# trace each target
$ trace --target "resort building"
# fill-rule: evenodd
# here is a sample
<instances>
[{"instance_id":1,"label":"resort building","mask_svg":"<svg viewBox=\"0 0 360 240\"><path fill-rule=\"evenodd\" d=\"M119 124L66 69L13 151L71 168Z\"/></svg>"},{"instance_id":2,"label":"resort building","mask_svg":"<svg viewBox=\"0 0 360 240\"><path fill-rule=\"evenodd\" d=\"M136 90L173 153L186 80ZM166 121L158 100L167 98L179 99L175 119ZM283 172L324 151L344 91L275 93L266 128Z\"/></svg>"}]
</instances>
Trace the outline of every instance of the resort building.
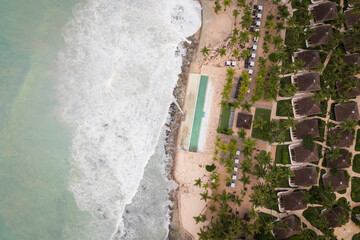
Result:
<instances>
[{"instance_id":1,"label":"resort building","mask_svg":"<svg viewBox=\"0 0 360 240\"><path fill-rule=\"evenodd\" d=\"M349 119L357 121L360 119L359 113L358 106L356 102L347 102L349 103L340 104L336 104L334 108L335 116L336 121L344 121Z\"/></svg>"},{"instance_id":2,"label":"resort building","mask_svg":"<svg viewBox=\"0 0 360 240\"><path fill-rule=\"evenodd\" d=\"M303 139L305 136L310 135L314 138L316 138L320 136L319 134L318 121L317 119L308 119L310 120L306 120L298 122L295 126L295 130L293 131L291 131L292 139L293 140Z\"/></svg>"},{"instance_id":3,"label":"resort building","mask_svg":"<svg viewBox=\"0 0 360 240\"><path fill-rule=\"evenodd\" d=\"M312 72L311 73L307 73L298 75L294 75L291 77L292 83L296 84L296 85L298 88L299 92L308 92L317 91L321 90L320 79L320 77L318 73Z\"/></svg>"},{"instance_id":4,"label":"resort building","mask_svg":"<svg viewBox=\"0 0 360 240\"><path fill-rule=\"evenodd\" d=\"M279 209L281 212L286 211L293 211L305 209L307 207L307 203L305 200L305 194L301 191L296 191L292 192L280 192L278 193L280 204Z\"/></svg>"},{"instance_id":5,"label":"resort building","mask_svg":"<svg viewBox=\"0 0 360 240\"><path fill-rule=\"evenodd\" d=\"M317 115L322 113L320 103L316 103L313 101L311 95L310 97L300 98L296 98L292 99L292 103L294 108L294 117L297 118L301 117Z\"/></svg>"},{"instance_id":6,"label":"resort building","mask_svg":"<svg viewBox=\"0 0 360 240\"><path fill-rule=\"evenodd\" d=\"M327 158L326 159L326 167L331 168L338 168L336 169L346 168L350 167L351 164L350 155L349 151L345 149L340 149L339 154L340 155L338 158L331 160Z\"/></svg>"},{"instance_id":7,"label":"resort building","mask_svg":"<svg viewBox=\"0 0 360 240\"><path fill-rule=\"evenodd\" d=\"M333 30L331 26L332 25L322 25L313 28L315 32L314 33L309 40L306 40L306 46L308 47L312 47L319 46L325 44L327 44L332 37L333 35Z\"/></svg>"},{"instance_id":8,"label":"resort building","mask_svg":"<svg viewBox=\"0 0 360 240\"><path fill-rule=\"evenodd\" d=\"M293 165L297 165L305 163L316 162L320 161L319 160L318 148L316 144L315 143L313 149L310 150L306 148L302 145L297 144L295 145L289 145L291 164Z\"/></svg>"},{"instance_id":9,"label":"resort building","mask_svg":"<svg viewBox=\"0 0 360 240\"><path fill-rule=\"evenodd\" d=\"M323 2L325 3L321 3L313 7L311 12L314 16L314 22L317 24L332 20L338 17L338 15L337 6L335 2Z\"/></svg>"},{"instance_id":10,"label":"resort building","mask_svg":"<svg viewBox=\"0 0 360 240\"><path fill-rule=\"evenodd\" d=\"M237 128L241 128L250 129L251 127L253 115L245 113L238 113L238 115L236 125Z\"/></svg>"},{"instance_id":11,"label":"resort building","mask_svg":"<svg viewBox=\"0 0 360 240\"><path fill-rule=\"evenodd\" d=\"M348 218L348 213L340 206L338 206L329 210L324 209L321 213L326 219L328 224L329 229L330 228L333 228L341 226L341 219L345 219Z\"/></svg>"},{"instance_id":12,"label":"resort building","mask_svg":"<svg viewBox=\"0 0 360 240\"><path fill-rule=\"evenodd\" d=\"M335 142L333 145L337 147L343 147L350 146L353 144L353 140L354 140L353 136L351 132L347 130L343 131L343 130L339 128L334 128L336 129L330 129L328 135L328 140L330 136L335 134L339 136L339 139L336 144Z\"/></svg>"},{"instance_id":13,"label":"resort building","mask_svg":"<svg viewBox=\"0 0 360 240\"><path fill-rule=\"evenodd\" d=\"M336 174L327 173L322 176L323 183L328 186L333 190L331 191L337 192L345 189L349 187L348 180L347 176L346 176L344 171L340 171L335 175Z\"/></svg>"},{"instance_id":14,"label":"resort building","mask_svg":"<svg viewBox=\"0 0 360 240\"><path fill-rule=\"evenodd\" d=\"M306 50L308 51L295 52L294 54L293 63L295 60L299 60L303 62L304 62L304 64L303 68L307 70L314 68L320 65L321 64L320 51L316 50Z\"/></svg>"},{"instance_id":15,"label":"resort building","mask_svg":"<svg viewBox=\"0 0 360 240\"><path fill-rule=\"evenodd\" d=\"M351 35L345 36L343 42L345 50L347 54L351 54L357 51L359 51L358 43L360 38L360 34L353 34L355 35Z\"/></svg>"},{"instance_id":16,"label":"resort building","mask_svg":"<svg viewBox=\"0 0 360 240\"><path fill-rule=\"evenodd\" d=\"M345 13L345 17L346 25L348 28L352 28L357 24L358 24L360 19L360 15L358 15L354 14L353 10L351 9L352 10L348 10L343 13Z\"/></svg>"},{"instance_id":17,"label":"resort building","mask_svg":"<svg viewBox=\"0 0 360 240\"><path fill-rule=\"evenodd\" d=\"M301 168L296 168L292 170L294 174L294 177L290 177L289 185L292 187L299 187L297 186L303 187L307 187L318 184L317 183L317 179L318 175L316 167L305 167Z\"/></svg>"},{"instance_id":18,"label":"resort building","mask_svg":"<svg viewBox=\"0 0 360 240\"><path fill-rule=\"evenodd\" d=\"M358 65L360 66L360 58L359 54L351 54L353 55L348 55L344 57L344 62L345 62L347 66L349 66L353 64Z\"/></svg>"},{"instance_id":19,"label":"resort building","mask_svg":"<svg viewBox=\"0 0 360 240\"><path fill-rule=\"evenodd\" d=\"M342 93L346 93L351 97L355 97L360 95L360 82L358 78L354 77L353 80L354 81L357 83L355 88L348 91L343 87L343 81L340 81L336 82L336 87L338 92L344 94Z\"/></svg>"},{"instance_id":20,"label":"resort building","mask_svg":"<svg viewBox=\"0 0 360 240\"><path fill-rule=\"evenodd\" d=\"M282 219L281 219L279 224L275 224L275 226L273 230L273 234L276 239L287 239L300 233L301 232L301 228L294 214L287 217Z\"/></svg>"}]
</instances>

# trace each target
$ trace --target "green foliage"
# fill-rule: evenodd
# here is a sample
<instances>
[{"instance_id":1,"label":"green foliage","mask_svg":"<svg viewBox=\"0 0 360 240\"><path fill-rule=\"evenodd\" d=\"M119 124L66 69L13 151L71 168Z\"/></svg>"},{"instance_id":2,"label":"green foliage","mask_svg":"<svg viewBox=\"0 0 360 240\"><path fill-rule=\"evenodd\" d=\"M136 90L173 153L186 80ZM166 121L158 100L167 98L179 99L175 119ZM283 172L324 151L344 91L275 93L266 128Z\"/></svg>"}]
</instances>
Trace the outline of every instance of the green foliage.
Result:
<instances>
[{"instance_id":1,"label":"green foliage","mask_svg":"<svg viewBox=\"0 0 360 240\"><path fill-rule=\"evenodd\" d=\"M280 96L287 97L292 97L297 93L298 89L296 86L297 85L291 84L287 84L282 90L281 88L280 95Z\"/></svg>"},{"instance_id":2,"label":"green foliage","mask_svg":"<svg viewBox=\"0 0 360 240\"><path fill-rule=\"evenodd\" d=\"M276 191L272 188L270 184L266 183L261 183L254 186L253 192L250 196L250 201L255 207L259 207L260 206L270 208L275 205L277 205L277 198Z\"/></svg>"},{"instance_id":3,"label":"green foliage","mask_svg":"<svg viewBox=\"0 0 360 240\"><path fill-rule=\"evenodd\" d=\"M354 223L358 226L360 226L360 206L353 208L351 214L351 218Z\"/></svg>"},{"instance_id":4,"label":"green foliage","mask_svg":"<svg viewBox=\"0 0 360 240\"><path fill-rule=\"evenodd\" d=\"M315 142L314 144L313 137L310 135L306 135L303 139L303 144L304 148L309 149L307 150L312 150L314 146Z\"/></svg>"},{"instance_id":5,"label":"green foliage","mask_svg":"<svg viewBox=\"0 0 360 240\"><path fill-rule=\"evenodd\" d=\"M226 49L223 48L219 50L219 53L221 57L225 56L226 54Z\"/></svg>"},{"instance_id":6,"label":"green foliage","mask_svg":"<svg viewBox=\"0 0 360 240\"><path fill-rule=\"evenodd\" d=\"M276 115L279 116L284 116L291 117L295 114L293 114L293 110L291 102L291 100L281 100L277 102L277 108Z\"/></svg>"},{"instance_id":7,"label":"green foliage","mask_svg":"<svg viewBox=\"0 0 360 240\"><path fill-rule=\"evenodd\" d=\"M233 135L233 133L234 133L232 129L226 129L222 127L218 127L217 130L218 133L221 133L227 135Z\"/></svg>"},{"instance_id":8,"label":"green foliage","mask_svg":"<svg viewBox=\"0 0 360 240\"><path fill-rule=\"evenodd\" d=\"M360 154L356 154L358 155L355 155L352 166L353 171L357 173L360 173Z\"/></svg>"},{"instance_id":9,"label":"green foliage","mask_svg":"<svg viewBox=\"0 0 360 240\"><path fill-rule=\"evenodd\" d=\"M276 149L275 162L279 164L291 164L290 159L290 157L288 147L290 145L277 145Z\"/></svg>"},{"instance_id":10,"label":"green foliage","mask_svg":"<svg viewBox=\"0 0 360 240\"><path fill-rule=\"evenodd\" d=\"M237 101L243 101L245 96L246 95L248 90L250 86L250 76L248 72L243 72L240 77L241 84L239 88L239 93Z\"/></svg>"},{"instance_id":11,"label":"green foliage","mask_svg":"<svg viewBox=\"0 0 360 240\"><path fill-rule=\"evenodd\" d=\"M208 172L213 172L216 168L217 167L213 164L211 165L206 165L205 167Z\"/></svg>"},{"instance_id":12,"label":"green foliage","mask_svg":"<svg viewBox=\"0 0 360 240\"><path fill-rule=\"evenodd\" d=\"M356 177L354 177L352 178L351 189L351 197L354 202L360 202L360 178Z\"/></svg>"},{"instance_id":13,"label":"green foliage","mask_svg":"<svg viewBox=\"0 0 360 240\"><path fill-rule=\"evenodd\" d=\"M219 13L217 12L221 11L222 8L220 4L218 3L217 3L214 8L215 13Z\"/></svg>"},{"instance_id":14,"label":"green foliage","mask_svg":"<svg viewBox=\"0 0 360 240\"><path fill-rule=\"evenodd\" d=\"M204 55L209 55L210 53L210 49L209 49L205 46L199 51Z\"/></svg>"},{"instance_id":15,"label":"green foliage","mask_svg":"<svg viewBox=\"0 0 360 240\"><path fill-rule=\"evenodd\" d=\"M266 123L270 121L271 110L268 109L256 108L255 113L253 126L252 135L253 138L262 139L262 134L263 128Z\"/></svg>"},{"instance_id":16,"label":"green foliage","mask_svg":"<svg viewBox=\"0 0 360 240\"><path fill-rule=\"evenodd\" d=\"M268 59L269 57L269 60L275 63L278 62L278 58L276 53L275 52L270 54L269 53Z\"/></svg>"}]
</instances>

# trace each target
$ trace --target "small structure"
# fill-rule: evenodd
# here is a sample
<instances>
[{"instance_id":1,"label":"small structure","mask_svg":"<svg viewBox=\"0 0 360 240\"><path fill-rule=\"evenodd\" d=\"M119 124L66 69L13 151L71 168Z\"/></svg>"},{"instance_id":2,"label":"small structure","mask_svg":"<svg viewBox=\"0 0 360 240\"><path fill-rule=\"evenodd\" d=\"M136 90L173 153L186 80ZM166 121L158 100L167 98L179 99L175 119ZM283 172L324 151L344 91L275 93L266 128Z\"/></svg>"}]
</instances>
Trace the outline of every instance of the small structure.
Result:
<instances>
[{"instance_id":1,"label":"small structure","mask_svg":"<svg viewBox=\"0 0 360 240\"><path fill-rule=\"evenodd\" d=\"M360 119L359 113L358 106L356 102L347 102L349 103L340 104L336 104L334 108L335 116L336 121L344 121L348 119L349 119L357 121Z\"/></svg>"},{"instance_id":2,"label":"small structure","mask_svg":"<svg viewBox=\"0 0 360 240\"><path fill-rule=\"evenodd\" d=\"M344 57L344 62L345 62L347 66L349 66L353 64L358 65L360 65L360 58L359 54L351 54L353 55L348 55Z\"/></svg>"},{"instance_id":3,"label":"small structure","mask_svg":"<svg viewBox=\"0 0 360 240\"><path fill-rule=\"evenodd\" d=\"M360 34L359 33L355 33L357 34L344 36L343 42L345 50L347 54L351 54L356 52L360 50L359 49L358 43L360 38Z\"/></svg>"},{"instance_id":4,"label":"small structure","mask_svg":"<svg viewBox=\"0 0 360 240\"><path fill-rule=\"evenodd\" d=\"M257 45L253 45L251 49L252 50L254 51L257 50Z\"/></svg>"},{"instance_id":5,"label":"small structure","mask_svg":"<svg viewBox=\"0 0 360 240\"><path fill-rule=\"evenodd\" d=\"M308 187L317 184L317 178L318 174L316 168L317 167L306 167L302 168L296 168L293 170L294 174L294 177L290 177L289 185L293 187L301 186L302 187Z\"/></svg>"},{"instance_id":6,"label":"small structure","mask_svg":"<svg viewBox=\"0 0 360 240\"><path fill-rule=\"evenodd\" d=\"M305 194L301 191L294 191L294 192L287 193L289 192L279 192L278 194L280 197L280 208L279 210L283 209L286 211L293 211L305 209L307 207L307 203L305 200Z\"/></svg>"},{"instance_id":7,"label":"small structure","mask_svg":"<svg viewBox=\"0 0 360 240\"><path fill-rule=\"evenodd\" d=\"M251 53L251 58L254 59L256 58L256 53Z\"/></svg>"},{"instance_id":8,"label":"small structure","mask_svg":"<svg viewBox=\"0 0 360 240\"><path fill-rule=\"evenodd\" d=\"M253 115L244 113L239 112L241 113L238 113L238 115L236 125L237 128L241 128L250 129L251 127Z\"/></svg>"},{"instance_id":9,"label":"small structure","mask_svg":"<svg viewBox=\"0 0 360 240\"><path fill-rule=\"evenodd\" d=\"M330 174L332 173L327 173L322 176L323 184L329 186L335 192L337 192L345 189L349 187L348 180L347 176L346 176L344 171L340 171L335 175Z\"/></svg>"},{"instance_id":10,"label":"small structure","mask_svg":"<svg viewBox=\"0 0 360 240\"><path fill-rule=\"evenodd\" d=\"M315 32L308 41L307 39L306 42L306 46L309 47L319 46L325 44L327 44L332 37L333 35L333 30L331 26L332 25L323 25L313 28L315 31Z\"/></svg>"},{"instance_id":11,"label":"small structure","mask_svg":"<svg viewBox=\"0 0 360 240\"><path fill-rule=\"evenodd\" d=\"M358 78L354 77L353 80L354 81L357 83L355 88L348 91L344 88L343 87L343 81L340 81L336 82L336 86L337 90L339 93L343 93L347 92L347 94L351 97L355 97L360 95L360 82Z\"/></svg>"},{"instance_id":12,"label":"small structure","mask_svg":"<svg viewBox=\"0 0 360 240\"><path fill-rule=\"evenodd\" d=\"M235 67L236 65L236 61L232 61L231 64L231 66Z\"/></svg>"},{"instance_id":13,"label":"small structure","mask_svg":"<svg viewBox=\"0 0 360 240\"><path fill-rule=\"evenodd\" d=\"M317 119L308 119L310 120L306 120L298 122L295 126L295 134L294 134L297 139L303 139L305 136L310 135L314 138L316 138L320 136L319 134L318 121Z\"/></svg>"},{"instance_id":14,"label":"small structure","mask_svg":"<svg viewBox=\"0 0 360 240\"><path fill-rule=\"evenodd\" d=\"M315 162L319 161L318 147L315 143L313 149L310 150L306 148L302 145L297 145L295 148L294 145L290 145L289 147L291 159L292 164L295 165L303 164L304 163Z\"/></svg>"},{"instance_id":15,"label":"small structure","mask_svg":"<svg viewBox=\"0 0 360 240\"><path fill-rule=\"evenodd\" d=\"M335 2L332 2L328 1L330 2L321 3L313 7L312 13L314 14L314 19L315 23L323 23L323 22L332 20L338 17L338 15L337 6Z\"/></svg>"},{"instance_id":16,"label":"small structure","mask_svg":"<svg viewBox=\"0 0 360 240\"><path fill-rule=\"evenodd\" d=\"M251 75L253 74L253 70L251 69L248 70L250 76Z\"/></svg>"},{"instance_id":17,"label":"small structure","mask_svg":"<svg viewBox=\"0 0 360 240\"><path fill-rule=\"evenodd\" d=\"M340 206L338 206L329 210L324 209L321 213L326 219L328 224L329 229L330 228L333 228L341 226L342 224L341 220L343 219L347 219L348 217L348 213Z\"/></svg>"},{"instance_id":18,"label":"small structure","mask_svg":"<svg viewBox=\"0 0 360 240\"><path fill-rule=\"evenodd\" d=\"M321 90L320 78L319 73L313 72L309 73L307 73L294 76L292 76L292 80L297 86L299 91L302 92L306 92L317 91Z\"/></svg>"},{"instance_id":19,"label":"small structure","mask_svg":"<svg viewBox=\"0 0 360 240\"><path fill-rule=\"evenodd\" d=\"M296 115L301 116L310 116L320 114L322 113L321 109L321 105L319 103L315 103L312 99L311 95L310 97L300 98L296 98L292 100L294 107L295 105L295 117L297 117Z\"/></svg>"},{"instance_id":20,"label":"small structure","mask_svg":"<svg viewBox=\"0 0 360 240\"><path fill-rule=\"evenodd\" d=\"M355 14L354 10L352 8L351 10L347 10L343 13L345 13L345 17L346 25L348 28L352 28L359 23L360 19L360 15Z\"/></svg>"},{"instance_id":21,"label":"small structure","mask_svg":"<svg viewBox=\"0 0 360 240\"><path fill-rule=\"evenodd\" d=\"M294 57L293 61L298 60L300 60L305 63L304 64L303 68L308 70L316 67L320 65L321 63L320 52L317 50L306 50L308 51L303 51L294 53L295 59Z\"/></svg>"},{"instance_id":22,"label":"small structure","mask_svg":"<svg viewBox=\"0 0 360 240\"><path fill-rule=\"evenodd\" d=\"M334 128L336 129L330 129L328 135L328 140L330 135L335 134L339 135L340 137L339 141L335 144L334 145L334 146L341 147L351 146L353 143L354 137L353 139L353 134L349 131L347 130L343 131L343 130L339 128Z\"/></svg>"},{"instance_id":23,"label":"small structure","mask_svg":"<svg viewBox=\"0 0 360 240\"><path fill-rule=\"evenodd\" d=\"M276 225L273 230L273 234L276 239L287 239L300 233L301 232L301 228L299 223L298 223L296 218L295 215L291 215L279 221L279 224L276 224Z\"/></svg>"},{"instance_id":24,"label":"small structure","mask_svg":"<svg viewBox=\"0 0 360 240\"><path fill-rule=\"evenodd\" d=\"M326 159L326 167L331 168L338 168L336 169L346 168L350 167L351 164L350 155L349 151L345 149L340 149L339 153L340 155L337 159L331 160L327 158Z\"/></svg>"}]
</instances>

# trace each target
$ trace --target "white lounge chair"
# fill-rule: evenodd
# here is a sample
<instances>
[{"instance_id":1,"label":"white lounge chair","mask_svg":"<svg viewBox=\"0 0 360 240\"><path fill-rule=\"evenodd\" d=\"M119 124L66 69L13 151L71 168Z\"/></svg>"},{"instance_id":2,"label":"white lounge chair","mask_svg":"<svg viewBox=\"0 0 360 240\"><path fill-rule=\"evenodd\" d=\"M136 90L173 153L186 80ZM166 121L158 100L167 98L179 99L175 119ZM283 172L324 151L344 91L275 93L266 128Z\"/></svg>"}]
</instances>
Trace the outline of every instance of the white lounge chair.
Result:
<instances>
[{"instance_id":1,"label":"white lounge chair","mask_svg":"<svg viewBox=\"0 0 360 240\"><path fill-rule=\"evenodd\" d=\"M237 177L234 173L231 178L232 180L236 180L237 178Z\"/></svg>"},{"instance_id":2,"label":"white lounge chair","mask_svg":"<svg viewBox=\"0 0 360 240\"><path fill-rule=\"evenodd\" d=\"M261 23L260 21L256 21L256 27L260 27Z\"/></svg>"},{"instance_id":3,"label":"white lounge chair","mask_svg":"<svg viewBox=\"0 0 360 240\"><path fill-rule=\"evenodd\" d=\"M232 61L231 64L231 66L235 67L236 66L236 62L234 61Z\"/></svg>"},{"instance_id":4,"label":"white lounge chair","mask_svg":"<svg viewBox=\"0 0 360 240\"><path fill-rule=\"evenodd\" d=\"M256 53L251 53L251 58L254 59L256 58Z\"/></svg>"},{"instance_id":5,"label":"white lounge chair","mask_svg":"<svg viewBox=\"0 0 360 240\"><path fill-rule=\"evenodd\" d=\"M236 184L232 182L230 185L231 188L235 188L236 186Z\"/></svg>"},{"instance_id":6,"label":"white lounge chair","mask_svg":"<svg viewBox=\"0 0 360 240\"><path fill-rule=\"evenodd\" d=\"M252 49L253 51L257 50L257 45L252 45L251 51Z\"/></svg>"},{"instance_id":7,"label":"white lounge chair","mask_svg":"<svg viewBox=\"0 0 360 240\"><path fill-rule=\"evenodd\" d=\"M235 158L234 161L235 164L238 164L239 163L239 159L237 158Z\"/></svg>"},{"instance_id":8,"label":"white lounge chair","mask_svg":"<svg viewBox=\"0 0 360 240\"><path fill-rule=\"evenodd\" d=\"M238 171L238 167L235 166L233 169L235 173L236 172Z\"/></svg>"},{"instance_id":9,"label":"white lounge chair","mask_svg":"<svg viewBox=\"0 0 360 240\"><path fill-rule=\"evenodd\" d=\"M253 74L253 70L251 69L249 69L249 74L252 75Z\"/></svg>"},{"instance_id":10,"label":"white lounge chair","mask_svg":"<svg viewBox=\"0 0 360 240\"><path fill-rule=\"evenodd\" d=\"M226 61L225 65L228 66L232 65L231 64L231 61Z\"/></svg>"},{"instance_id":11,"label":"white lounge chair","mask_svg":"<svg viewBox=\"0 0 360 240\"><path fill-rule=\"evenodd\" d=\"M255 66L255 62L251 61L250 60L249 64L252 68L253 67Z\"/></svg>"},{"instance_id":12,"label":"white lounge chair","mask_svg":"<svg viewBox=\"0 0 360 240\"><path fill-rule=\"evenodd\" d=\"M262 14L260 13L257 14L257 19L261 19L262 18Z\"/></svg>"},{"instance_id":13,"label":"white lounge chair","mask_svg":"<svg viewBox=\"0 0 360 240\"><path fill-rule=\"evenodd\" d=\"M240 155L240 151L238 149L236 152L237 157L238 156Z\"/></svg>"},{"instance_id":14,"label":"white lounge chair","mask_svg":"<svg viewBox=\"0 0 360 240\"><path fill-rule=\"evenodd\" d=\"M263 10L263 6L261 5L258 6L258 11L262 11Z\"/></svg>"}]
</instances>

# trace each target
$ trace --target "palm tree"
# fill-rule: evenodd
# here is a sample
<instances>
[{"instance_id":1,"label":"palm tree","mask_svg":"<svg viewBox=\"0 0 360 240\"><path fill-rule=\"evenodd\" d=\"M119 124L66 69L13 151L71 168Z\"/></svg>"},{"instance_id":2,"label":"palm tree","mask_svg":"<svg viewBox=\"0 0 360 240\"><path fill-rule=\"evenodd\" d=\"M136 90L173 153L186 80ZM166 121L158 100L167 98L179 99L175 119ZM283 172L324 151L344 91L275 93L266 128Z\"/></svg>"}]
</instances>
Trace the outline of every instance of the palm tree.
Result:
<instances>
[{"instance_id":1,"label":"palm tree","mask_svg":"<svg viewBox=\"0 0 360 240\"><path fill-rule=\"evenodd\" d=\"M224 7L224 11L226 11L226 7L229 7L231 3L231 0L224 0L223 3Z\"/></svg>"},{"instance_id":2,"label":"palm tree","mask_svg":"<svg viewBox=\"0 0 360 240\"><path fill-rule=\"evenodd\" d=\"M242 152L244 156L250 156L252 154L253 150L253 149L256 145L256 140L255 140L251 138L246 138L248 139L243 139L242 141L243 145L242 148Z\"/></svg>"},{"instance_id":3,"label":"palm tree","mask_svg":"<svg viewBox=\"0 0 360 240\"><path fill-rule=\"evenodd\" d=\"M269 29L270 30L277 28L276 27L276 23L272 20L267 20L265 23L265 27Z\"/></svg>"},{"instance_id":4,"label":"palm tree","mask_svg":"<svg viewBox=\"0 0 360 240\"><path fill-rule=\"evenodd\" d=\"M261 130L263 130L265 125L267 122L263 117L258 117L260 118L256 118L253 124L253 128L257 128Z\"/></svg>"},{"instance_id":5,"label":"palm tree","mask_svg":"<svg viewBox=\"0 0 360 240\"><path fill-rule=\"evenodd\" d=\"M292 97L297 93L298 89L296 85L292 84L288 84L283 88L280 92L281 96L288 97Z\"/></svg>"},{"instance_id":6,"label":"palm tree","mask_svg":"<svg viewBox=\"0 0 360 240\"><path fill-rule=\"evenodd\" d=\"M275 48L279 48L282 44L283 42L283 38L282 40L281 36L273 36L272 39L272 43L274 44Z\"/></svg>"},{"instance_id":7,"label":"palm tree","mask_svg":"<svg viewBox=\"0 0 360 240\"><path fill-rule=\"evenodd\" d=\"M226 49L223 48L219 50L219 53L221 57L225 56L226 54Z\"/></svg>"},{"instance_id":8,"label":"palm tree","mask_svg":"<svg viewBox=\"0 0 360 240\"><path fill-rule=\"evenodd\" d=\"M227 68L227 76L233 78L236 72L235 71L233 68L229 68L228 70Z\"/></svg>"},{"instance_id":9,"label":"palm tree","mask_svg":"<svg viewBox=\"0 0 360 240\"><path fill-rule=\"evenodd\" d=\"M327 140L330 145L334 145L338 143L340 141L341 137L340 133L338 132L332 132L332 134L328 134L328 136Z\"/></svg>"},{"instance_id":10,"label":"palm tree","mask_svg":"<svg viewBox=\"0 0 360 240\"><path fill-rule=\"evenodd\" d=\"M244 59L248 59L246 58L250 57L251 54L249 49L245 49L243 50L242 51L242 55Z\"/></svg>"},{"instance_id":11,"label":"palm tree","mask_svg":"<svg viewBox=\"0 0 360 240\"><path fill-rule=\"evenodd\" d=\"M239 16L240 12L239 11L235 9L233 12L233 15L235 19L235 25L236 23L237 17Z\"/></svg>"},{"instance_id":12,"label":"palm tree","mask_svg":"<svg viewBox=\"0 0 360 240\"><path fill-rule=\"evenodd\" d=\"M238 5L244 7L246 3L246 0L237 0Z\"/></svg>"},{"instance_id":13,"label":"palm tree","mask_svg":"<svg viewBox=\"0 0 360 240\"><path fill-rule=\"evenodd\" d=\"M248 185L252 182L250 180L250 176L249 176L244 173L243 173L242 177L238 180L242 182L244 187L247 185Z\"/></svg>"},{"instance_id":14,"label":"palm tree","mask_svg":"<svg viewBox=\"0 0 360 240\"><path fill-rule=\"evenodd\" d=\"M271 42L272 40L272 35L267 33L266 33L264 37L264 41L267 42Z\"/></svg>"},{"instance_id":15,"label":"palm tree","mask_svg":"<svg viewBox=\"0 0 360 240\"><path fill-rule=\"evenodd\" d=\"M220 4L218 3L217 2L214 8L215 13L218 13L222 8Z\"/></svg>"},{"instance_id":16,"label":"palm tree","mask_svg":"<svg viewBox=\"0 0 360 240\"><path fill-rule=\"evenodd\" d=\"M242 31L244 32L240 32L239 39L240 43L244 43L249 41L249 37L250 33L249 31Z\"/></svg>"},{"instance_id":17,"label":"palm tree","mask_svg":"<svg viewBox=\"0 0 360 240\"><path fill-rule=\"evenodd\" d=\"M295 127L297 123L296 119L295 121L293 117L288 117L290 118L284 119L282 122L282 127L283 125L284 129L289 130L290 128L295 129Z\"/></svg>"},{"instance_id":18,"label":"palm tree","mask_svg":"<svg viewBox=\"0 0 360 240\"><path fill-rule=\"evenodd\" d=\"M235 49L233 51L233 56L235 57L239 57L239 50Z\"/></svg>"},{"instance_id":19,"label":"palm tree","mask_svg":"<svg viewBox=\"0 0 360 240\"><path fill-rule=\"evenodd\" d=\"M204 200L206 202L210 197L208 194L208 190L204 191L206 192L200 193L201 197L201 200Z\"/></svg>"},{"instance_id":20,"label":"palm tree","mask_svg":"<svg viewBox=\"0 0 360 240\"><path fill-rule=\"evenodd\" d=\"M209 209L213 214L216 210L216 207L213 205L212 204L209 208Z\"/></svg>"},{"instance_id":21,"label":"palm tree","mask_svg":"<svg viewBox=\"0 0 360 240\"><path fill-rule=\"evenodd\" d=\"M238 132L238 135L240 139L245 139L246 135L246 133L244 129L243 128L239 131L241 132Z\"/></svg>"},{"instance_id":22,"label":"palm tree","mask_svg":"<svg viewBox=\"0 0 360 240\"><path fill-rule=\"evenodd\" d=\"M200 222L205 222L207 219L205 214L200 214L199 216L193 217L195 220L196 224L198 224Z\"/></svg>"},{"instance_id":23,"label":"palm tree","mask_svg":"<svg viewBox=\"0 0 360 240\"><path fill-rule=\"evenodd\" d=\"M343 122L339 124L340 129L343 131L348 131L353 133L355 130L356 125L357 127L357 122L354 120L348 119Z\"/></svg>"},{"instance_id":24,"label":"palm tree","mask_svg":"<svg viewBox=\"0 0 360 240\"><path fill-rule=\"evenodd\" d=\"M251 110L252 104L251 104L247 101L245 101L245 102L241 104L242 110L247 110L245 111L251 112Z\"/></svg>"},{"instance_id":25,"label":"palm tree","mask_svg":"<svg viewBox=\"0 0 360 240\"><path fill-rule=\"evenodd\" d=\"M278 6L278 13L281 19L282 18L284 20L288 18L290 15L290 14L287 7L285 5L283 6Z\"/></svg>"},{"instance_id":26,"label":"palm tree","mask_svg":"<svg viewBox=\"0 0 360 240\"><path fill-rule=\"evenodd\" d=\"M204 55L209 55L210 53L210 49L208 49L205 45L201 50L200 52Z\"/></svg>"},{"instance_id":27,"label":"palm tree","mask_svg":"<svg viewBox=\"0 0 360 240\"><path fill-rule=\"evenodd\" d=\"M238 35L239 33L239 29L235 28L233 30L233 35Z\"/></svg>"},{"instance_id":28,"label":"palm tree","mask_svg":"<svg viewBox=\"0 0 360 240\"><path fill-rule=\"evenodd\" d=\"M199 178L195 180L195 182L194 186L202 187L200 186L202 186L202 182L201 178Z\"/></svg>"},{"instance_id":29,"label":"palm tree","mask_svg":"<svg viewBox=\"0 0 360 240\"><path fill-rule=\"evenodd\" d=\"M255 31L251 32L252 37L255 38L260 38L261 36L261 35L260 31Z\"/></svg>"},{"instance_id":30,"label":"palm tree","mask_svg":"<svg viewBox=\"0 0 360 240\"><path fill-rule=\"evenodd\" d=\"M337 147L335 148L330 152L327 152L326 156L326 160L329 160L331 162L337 160L340 156L341 158L340 149Z\"/></svg>"}]
</instances>

